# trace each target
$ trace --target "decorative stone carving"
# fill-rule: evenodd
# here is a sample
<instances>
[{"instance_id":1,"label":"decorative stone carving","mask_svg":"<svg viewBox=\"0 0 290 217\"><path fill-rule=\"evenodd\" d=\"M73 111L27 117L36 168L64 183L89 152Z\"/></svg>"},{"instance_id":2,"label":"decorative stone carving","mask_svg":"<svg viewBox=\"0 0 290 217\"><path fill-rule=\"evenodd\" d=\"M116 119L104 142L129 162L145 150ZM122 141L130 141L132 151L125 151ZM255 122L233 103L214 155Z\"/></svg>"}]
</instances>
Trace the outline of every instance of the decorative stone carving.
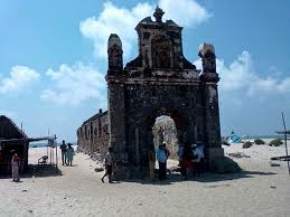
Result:
<instances>
[{"instance_id":1,"label":"decorative stone carving","mask_svg":"<svg viewBox=\"0 0 290 217\"><path fill-rule=\"evenodd\" d=\"M157 6L153 15L155 18L157 23L158 22L162 22L162 18L164 14L164 11Z\"/></svg>"},{"instance_id":2,"label":"decorative stone carving","mask_svg":"<svg viewBox=\"0 0 290 217\"><path fill-rule=\"evenodd\" d=\"M170 41L169 40L169 39L164 36L160 35L159 35L152 39L151 46L152 60L153 64L153 68L170 68L172 64L170 63L172 62L171 53L172 50Z\"/></svg>"}]
</instances>

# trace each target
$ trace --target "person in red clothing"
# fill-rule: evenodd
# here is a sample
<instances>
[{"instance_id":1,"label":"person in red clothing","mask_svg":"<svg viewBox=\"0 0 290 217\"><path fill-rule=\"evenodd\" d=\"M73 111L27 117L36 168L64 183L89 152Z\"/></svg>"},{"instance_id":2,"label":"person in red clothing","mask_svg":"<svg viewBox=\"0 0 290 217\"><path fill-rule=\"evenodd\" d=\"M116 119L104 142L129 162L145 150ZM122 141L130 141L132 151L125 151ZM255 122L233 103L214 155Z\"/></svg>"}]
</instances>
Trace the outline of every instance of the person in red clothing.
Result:
<instances>
[{"instance_id":1,"label":"person in red clothing","mask_svg":"<svg viewBox=\"0 0 290 217\"><path fill-rule=\"evenodd\" d=\"M15 152L14 151L11 161L12 177L13 181L15 182L19 182L20 180L19 172L20 166L20 160L21 160L17 153Z\"/></svg>"},{"instance_id":2,"label":"person in red clothing","mask_svg":"<svg viewBox=\"0 0 290 217\"><path fill-rule=\"evenodd\" d=\"M182 161L182 168L184 171L184 173L183 174L185 179L189 178L188 177L188 173L189 175L192 170L192 160L193 158L192 151L190 143L185 143L184 149L184 153Z\"/></svg>"}]
</instances>

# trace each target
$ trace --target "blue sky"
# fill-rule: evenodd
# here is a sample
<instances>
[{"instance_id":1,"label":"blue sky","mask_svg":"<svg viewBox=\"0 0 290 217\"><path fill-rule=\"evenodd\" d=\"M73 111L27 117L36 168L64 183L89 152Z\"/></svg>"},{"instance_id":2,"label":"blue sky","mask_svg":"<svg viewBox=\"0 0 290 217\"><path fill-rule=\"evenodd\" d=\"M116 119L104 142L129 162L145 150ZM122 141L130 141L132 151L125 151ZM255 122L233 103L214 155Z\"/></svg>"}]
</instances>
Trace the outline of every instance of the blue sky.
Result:
<instances>
[{"instance_id":1,"label":"blue sky","mask_svg":"<svg viewBox=\"0 0 290 217\"><path fill-rule=\"evenodd\" d=\"M61 138L74 141L76 128L86 119L98 111L99 107L106 108L106 85L103 79L106 71L106 40L110 32L117 32L123 41L125 57L125 62L137 54L135 26L140 19L150 15L157 3L165 10L167 18L173 19L184 28L183 33L184 54L199 67L198 48L202 42L209 42L214 44L218 58L217 63L221 79L219 90L222 134L227 134L233 129L242 134L270 134L281 127L280 112L284 111L288 117L288 124L290 124L290 27L290 2L286 0L253 1L247 0L234 1L224 0L178 0L138 1L132 0L128 1L66 0L35 1L31 0L1 0L0 8L0 113L11 117L18 124L23 123L25 129L30 136L46 135L49 127L51 133L55 133Z\"/></svg>"}]
</instances>

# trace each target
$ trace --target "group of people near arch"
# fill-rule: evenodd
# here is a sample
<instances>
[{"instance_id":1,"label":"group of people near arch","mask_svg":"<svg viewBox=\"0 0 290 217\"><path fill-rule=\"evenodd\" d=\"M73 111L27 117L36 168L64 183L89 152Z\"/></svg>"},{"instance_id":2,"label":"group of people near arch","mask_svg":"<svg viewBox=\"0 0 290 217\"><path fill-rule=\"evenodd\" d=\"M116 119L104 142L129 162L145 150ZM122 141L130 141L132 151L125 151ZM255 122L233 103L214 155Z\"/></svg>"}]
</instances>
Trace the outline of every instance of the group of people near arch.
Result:
<instances>
[{"instance_id":1,"label":"group of people near arch","mask_svg":"<svg viewBox=\"0 0 290 217\"><path fill-rule=\"evenodd\" d=\"M183 144L180 144L178 148L177 154L178 158L178 163L180 174L187 180L189 176L193 176L199 175L203 168L204 162L204 145L201 143L194 144L187 143ZM158 179L161 180L166 180L168 171L171 171L167 167L167 162L171 154L167 147L167 142L162 142L155 151L148 151L149 169L149 176L152 181L155 180L155 172L158 171ZM105 173L101 179L104 184L105 177L109 177L108 178L109 183L112 183L113 165L114 165L113 154L113 150L111 146L105 156L104 161ZM156 161L158 162L158 169L157 171L155 167Z\"/></svg>"},{"instance_id":2,"label":"group of people near arch","mask_svg":"<svg viewBox=\"0 0 290 217\"><path fill-rule=\"evenodd\" d=\"M194 144L187 143L183 144L180 144L178 148L177 154L179 162L179 170L182 176L186 179L190 176L189 175L195 176L195 175L199 174L202 168L204 159L204 145L201 143ZM167 172L168 170L167 165L167 161L170 155L170 153L166 146L167 144L168 143L164 142L163 143L159 145L157 150L156 151L156 159L158 162L159 169L158 172L158 177L161 181L162 180L166 179ZM150 170L154 169L155 159L153 162L153 158L149 156L149 164L150 176L153 180L154 178L154 173Z\"/></svg>"}]
</instances>

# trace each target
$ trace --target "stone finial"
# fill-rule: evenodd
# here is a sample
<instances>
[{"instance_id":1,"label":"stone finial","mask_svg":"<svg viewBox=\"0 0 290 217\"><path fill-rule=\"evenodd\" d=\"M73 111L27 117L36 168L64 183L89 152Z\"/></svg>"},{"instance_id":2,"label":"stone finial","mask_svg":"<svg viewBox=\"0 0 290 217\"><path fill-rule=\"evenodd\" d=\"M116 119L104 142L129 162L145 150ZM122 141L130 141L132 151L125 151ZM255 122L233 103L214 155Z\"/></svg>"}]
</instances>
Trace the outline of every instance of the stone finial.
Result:
<instances>
[{"instance_id":1,"label":"stone finial","mask_svg":"<svg viewBox=\"0 0 290 217\"><path fill-rule=\"evenodd\" d=\"M209 43L204 43L200 45L199 48L199 55L201 58L204 57L209 54L215 56L215 49L213 45Z\"/></svg>"},{"instance_id":2,"label":"stone finial","mask_svg":"<svg viewBox=\"0 0 290 217\"><path fill-rule=\"evenodd\" d=\"M203 43L199 48L199 56L200 56L202 60L203 74L207 74L208 75L203 78L208 81L218 82L219 79L217 75L216 68L216 60L215 49L213 45L208 43ZM209 77L209 73L211 74Z\"/></svg>"},{"instance_id":3,"label":"stone finial","mask_svg":"<svg viewBox=\"0 0 290 217\"><path fill-rule=\"evenodd\" d=\"M108 40L108 62L109 70L119 70L123 68L123 56L122 43L118 35L116 34L111 34Z\"/></svg>"},{"instance_id":4,"label":"stone finial","mask_svg":"<svg viewBox=\"0 0 290 217\"><path fill-rule=\"evenodd\" d=\"M108 49L112 48L113 46L117 46L121 48L122 48L122 43L118 35L113 33L112 33L109 38L108 41Z\"/></svg>"},{"instance_id":5,"label":"stone finial","mask_svg":"<svg viewBox=\"0 0 290 217\"><path fill-rule=\"evenodd\" d=\"M162 18L164 14L164 11L160 8L158 7L160 6L157 6L153 15L155 18L157 23L158 21L159 23L162 22Z\"/></svg>"}]
</instances>

